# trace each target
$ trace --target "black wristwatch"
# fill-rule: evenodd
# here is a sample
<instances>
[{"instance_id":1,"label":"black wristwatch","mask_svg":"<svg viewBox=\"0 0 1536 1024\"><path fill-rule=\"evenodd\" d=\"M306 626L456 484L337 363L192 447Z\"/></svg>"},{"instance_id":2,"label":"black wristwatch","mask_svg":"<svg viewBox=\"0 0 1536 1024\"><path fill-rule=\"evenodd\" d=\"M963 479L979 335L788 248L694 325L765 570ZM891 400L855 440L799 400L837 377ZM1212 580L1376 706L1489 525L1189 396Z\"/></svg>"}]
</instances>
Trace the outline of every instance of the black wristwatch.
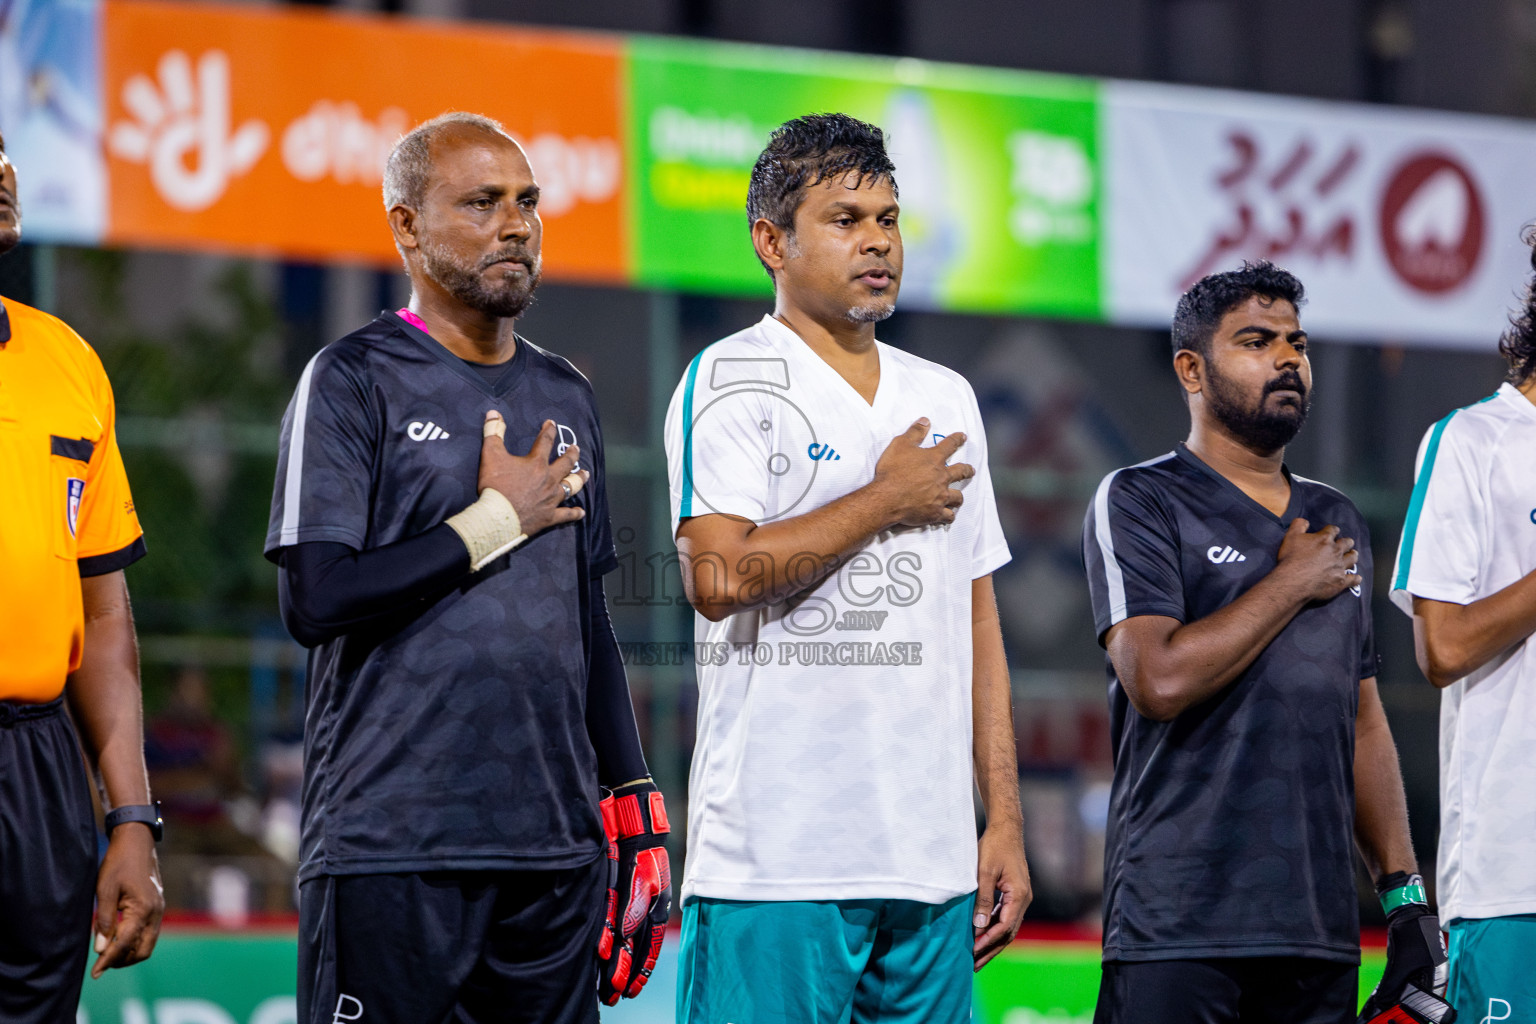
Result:
<instances>
[{"instance_id":1,"label":"black wristwatch","mask_svg":"<svg viewBox=\"0 0 1536 1024\"><path fill-rule=\"evenodd\" d=\"M139 822L148 826L155 841L161 842L164 828L159 800L149 805L131 805L116 808L105 815L104 828L109 837L117 826L130 822Z\"/></svg>"}]
</instances>

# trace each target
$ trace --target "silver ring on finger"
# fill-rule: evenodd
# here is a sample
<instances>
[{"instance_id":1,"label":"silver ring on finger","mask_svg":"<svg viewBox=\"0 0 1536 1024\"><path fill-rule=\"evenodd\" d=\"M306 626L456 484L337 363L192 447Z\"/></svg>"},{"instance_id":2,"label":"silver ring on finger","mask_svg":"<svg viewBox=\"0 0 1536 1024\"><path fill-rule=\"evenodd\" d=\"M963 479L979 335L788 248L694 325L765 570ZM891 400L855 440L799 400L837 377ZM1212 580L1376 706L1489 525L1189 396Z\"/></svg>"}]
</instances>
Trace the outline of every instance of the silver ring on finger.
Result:
<instances>
[{"instance_id":1,"label":"silver ring on finger","mask_svg":"<svg viewBox=\"0 0 1536 1024\"><path fill-rule=\"evenodd\" d=\"M562 479L560 483L564 493L564 500L569 500L573 495L572 489L566 480Z\"/></svg>"}]
</instances>

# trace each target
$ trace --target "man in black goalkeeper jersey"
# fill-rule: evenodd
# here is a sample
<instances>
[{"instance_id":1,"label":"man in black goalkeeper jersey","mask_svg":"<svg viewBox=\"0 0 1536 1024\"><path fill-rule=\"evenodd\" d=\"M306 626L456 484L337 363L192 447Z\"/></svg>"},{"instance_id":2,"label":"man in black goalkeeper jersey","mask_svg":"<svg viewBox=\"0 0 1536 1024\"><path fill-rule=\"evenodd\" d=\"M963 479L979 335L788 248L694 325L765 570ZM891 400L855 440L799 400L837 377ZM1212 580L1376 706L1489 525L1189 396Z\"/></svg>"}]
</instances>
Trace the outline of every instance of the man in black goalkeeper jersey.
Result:
<instances>
[{"instance_id":1,"label":"man in black goalkeeper jersey","mask_svg":"<svg viewBox=\"0 0 1536 1024\"><path fill-rule=\"evenodd\" d=\"M600 578L616 566L604 486L603 444L590 384L570 363L513 333L539 279L541 230L536 179L522 150L495 121L453 113L423 124L399 141L383 181L388 220L412 283L412 300L322 350L305 369L285 419L266 552L279 565L284 621L310 652L301 853L299 1019L307 1024L361 1021L597 1022L599 1002L638 994L655 962L670 904L666 811L646 768Z\"/></svg>"},{"instance_id":2,"label":"man in black goalkeeper jersey","mask_svg":"<svg viewBox=\"0 0 1536 1024\"><path fill-rule=\"evenodd\" d=\"M1288 470L1283 449L1304 423L1312 385L1306 335L1298 323L1302 284L1284 271L1264 263L1202 279L1181 299L1173 324L1174 367L1192 418L1189 439L1165 456L1111 473L1100 485L1085 520L1084 551L1099 638L1106 648L1115 768L1106 849L1103 974L1096 1024L1223 1024L1240 1021L1333 1024L1355 1018L1359 948L1352 840L1394 914L1388 976L1379 993L1396 1000L1409 973L1417 980L1438 953L1438 936L1417 878L1396 754L1378 694L1371 606L1373 566L1365 519L1341 492Z\"/></svg>"}]
</instances>

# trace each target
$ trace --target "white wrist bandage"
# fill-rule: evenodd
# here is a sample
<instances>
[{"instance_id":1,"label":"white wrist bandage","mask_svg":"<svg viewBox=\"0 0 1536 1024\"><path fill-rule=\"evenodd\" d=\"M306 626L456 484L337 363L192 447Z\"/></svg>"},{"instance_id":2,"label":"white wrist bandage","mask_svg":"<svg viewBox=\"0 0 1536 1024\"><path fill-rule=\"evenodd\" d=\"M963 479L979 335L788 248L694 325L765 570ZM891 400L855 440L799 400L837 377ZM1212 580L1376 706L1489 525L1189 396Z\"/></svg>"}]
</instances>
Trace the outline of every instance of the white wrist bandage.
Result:
<instances>
[{"instance_id":1,"label":"white wrist bandage","mask_svg":"<svg viewBox=\"0 0 1536 1024\"><path fill-rule=\"evenodd\" d=\"M485 565L514 549L527 539L515 509L504 495L490 487L480 492L479 500L445 521L462 539L470 555L472 572L478 571Z\"/></svg>"}]
</instances>

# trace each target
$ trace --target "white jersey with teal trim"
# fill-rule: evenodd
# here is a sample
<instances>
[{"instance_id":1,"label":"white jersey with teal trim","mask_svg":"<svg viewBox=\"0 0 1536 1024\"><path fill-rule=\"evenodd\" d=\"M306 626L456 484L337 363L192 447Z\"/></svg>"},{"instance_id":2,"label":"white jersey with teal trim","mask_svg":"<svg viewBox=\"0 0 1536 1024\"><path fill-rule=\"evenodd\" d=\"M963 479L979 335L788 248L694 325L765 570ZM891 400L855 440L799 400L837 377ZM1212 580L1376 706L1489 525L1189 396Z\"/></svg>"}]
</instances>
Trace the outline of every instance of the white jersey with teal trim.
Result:
<instances>
[{"instance_id":1,"label":"white jersey with teal trim","mask_svg":"<svg viewBox=\"0 0 1536 1024\"><path fill-rule=\"evenodd\" d=\"M1009 561L988 472L985 436L973 390L958 373L879 343L880 383L872 406L786 326L766 316L760 323L710 346L691 363L671 402L666 429L674 534L681 519L722 512L765 525L809 513L868 484L887 445L921 416L932 423L927 445L956 430L967 436L955 459L976 467L953 525L883 531L827 579L787 601L711 622L696 613L696 656L700 701L689 789L688 848L681 896L750 900L901 898L936 904L975 890L977 857L972 770L971 583Z\"/></svg>"},{"instance_id":2,"label":"white jersey with teal trim","mask_svg":"<svg viewBox=\"0 0 1536 1024\"><path fill-rule=\"evenodd\" d=\"M1441 830L1437 869L1439 910L1442 921L1536 913L1536 693L1536 642L1529 638L1443 690L1440 725ZM1391 600L1411 615L1413 597L1466 605L1507 588L1536 567L1536 405L1507 383L1485 401L1452 413L1431 427L1420 446L1415 483L1393 577Z\"/></svg>"}]
</instances>

